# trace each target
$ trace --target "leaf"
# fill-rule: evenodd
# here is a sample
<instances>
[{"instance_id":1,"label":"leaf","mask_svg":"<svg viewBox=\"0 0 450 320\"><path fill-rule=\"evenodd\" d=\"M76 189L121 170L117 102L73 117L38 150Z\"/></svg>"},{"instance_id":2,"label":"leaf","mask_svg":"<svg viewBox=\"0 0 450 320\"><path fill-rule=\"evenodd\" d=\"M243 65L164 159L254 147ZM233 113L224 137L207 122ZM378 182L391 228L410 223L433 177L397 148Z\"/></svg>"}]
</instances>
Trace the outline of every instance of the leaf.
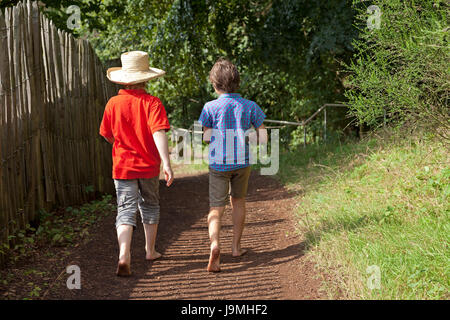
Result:
<instances>
[{"instance_id":1,"label":"leaf","mask_svg":"<svg viewBox=\"0 0 450 320\"><path fill-rule=\"evenodd\" d=\"M58 233L53 236L52 241L57 242L61 241L62 239L62 235Z\"/></svg>"}]
</instances>

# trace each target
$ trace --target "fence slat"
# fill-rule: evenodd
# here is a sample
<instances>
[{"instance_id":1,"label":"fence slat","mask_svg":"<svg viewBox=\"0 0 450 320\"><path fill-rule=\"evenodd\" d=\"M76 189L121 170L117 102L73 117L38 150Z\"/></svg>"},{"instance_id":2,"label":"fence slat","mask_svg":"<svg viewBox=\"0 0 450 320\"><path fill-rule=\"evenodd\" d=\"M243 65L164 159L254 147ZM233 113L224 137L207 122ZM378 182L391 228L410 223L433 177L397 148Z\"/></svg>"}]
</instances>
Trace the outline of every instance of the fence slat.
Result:
<instances>
[{"instance_id":1,"label":"fence slat","mask_svg":"<svg viewBox=\"0 0 450 320\"><path fill-rule=\"evenodd\" d=\"M88 41L75 38L64 31L60 31L45 17L40 13L37 2L28 0L0 13L0 244L9 241L9 236L36 218L36 212L40 209L49 210L57 206L79 204L90 198L85 191L88 185L93 185L96 191L112 193L114 189L111 177L111 147L98 136L98 129L107 99L117 92L118 87L107 80L104 68ZM5 262L5 257L0 252L0 266Z\"/></svg>"},{"instance_id":2,"label":"fence slat","mask_svg":"<svg viewBox=\"0 0 450 320\"><path fill-rule=\"evenodd\" d=\"M0 124L0 160L1 158L0 167L0 226L4 228L3 234L0 234L0 243L3 243L7 241L9 234L8 200L6 189L6 173L4 169L3 162L5 158L6 150L6 105L9 98L7 91L6 91L9 86L9 75L8 56L7 47L4 45L0 47ZM3 12L0 11L0 38L3 44L7 37L6 24ZM4 264L4 257L0 254L0 263Z\"/></svg>"},{"instance_id":3,"label":"fence slat","mask_svg":"<svg viewBox=\"0 0 450 320\"><path fill-rule=\"evenodd\" d=\"M9 214L7 228L10 228L10 233L14 233L16 229L16 220L15 211L17 207L16 194L16 187L14 183L14 176L11 164L17 148L15 144L15 132L16 118L14 115L13 107L16 103L15 90L17 86L16 75L14 72L13 53L13 36L16 30L13 22L14 8L10 8L5 11L6 25L8 32L7 46L8 50L9 82L9 98L6 104L6 113L7 119L6 126L7 130L5 142L8 146L5 164L5 169L7 173L7 178L6 187L9 200L9 206L8 210Z\"/></svg>"}]
</instances>

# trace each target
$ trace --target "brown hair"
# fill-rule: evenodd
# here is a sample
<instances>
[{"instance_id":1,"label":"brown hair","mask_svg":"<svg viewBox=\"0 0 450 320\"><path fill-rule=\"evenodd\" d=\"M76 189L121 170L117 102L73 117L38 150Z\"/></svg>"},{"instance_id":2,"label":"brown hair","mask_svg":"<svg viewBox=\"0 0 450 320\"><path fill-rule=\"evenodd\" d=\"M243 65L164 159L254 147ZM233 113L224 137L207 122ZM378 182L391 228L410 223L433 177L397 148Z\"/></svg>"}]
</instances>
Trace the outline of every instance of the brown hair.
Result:
<instances>
[{"instance_id":1,"label":"brown hair","mask_svg":"<svg viewBox=\"0 0 450 320\"><path fill-rule=\"evenodd\" d=\"M148 82L149 81L146 81L142 82L134 84L129 84L124 86L126 90L127 89L129 90L132 89L145 89Z\"/></svg>"},{"instance_id":2,"label":"brown hair","mask_svg":"<svg viewBox=\"0 0 450 320\"><path fill-rule=\"evenodd\" d=\"M224 58L220 58L214 65L210 71L209 78L214 87L218 90L227 93L232 93L236 92L239 87L240 83L240 76L238 71L235 65L230 61Z\"/></svg>"}]
</instances>

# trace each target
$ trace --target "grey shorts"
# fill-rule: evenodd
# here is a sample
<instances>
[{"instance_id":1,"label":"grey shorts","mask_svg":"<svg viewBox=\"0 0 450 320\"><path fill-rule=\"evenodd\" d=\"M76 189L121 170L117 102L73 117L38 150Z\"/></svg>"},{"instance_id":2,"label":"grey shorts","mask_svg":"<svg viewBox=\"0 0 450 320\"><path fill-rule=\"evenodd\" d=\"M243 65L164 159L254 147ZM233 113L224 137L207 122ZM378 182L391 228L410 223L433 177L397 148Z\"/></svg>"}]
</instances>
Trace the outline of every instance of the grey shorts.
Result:
<instances>
[{"instance_id":1,"label":"grey shorts","mask_svg":"<svg viewBox=\"0 0 450 320\"><path fill-rule=\"evenodd\" d=\"M251 166L230 171L219 171L209 168L209 195L210 207L222 207L227 205L229 200L229 194L234 198L245 198L247 194L248 182L251 171Z\"/></svg>"},{"instance_id":2,"label":"grey shorts","mask_svg":"<svg viewBox=\"0 0 450 320\"><path fill-rule=\"evenodd\" d=\"M141 215L142 223L147 224L157 224L159 221L160 212L159 199L159 176L148 179L129 179L131 180L114 179L117 197L117 207L116 228L121 225L131 225L136 229L136 215L138 208Z\"/></svg>"}]
</instances>

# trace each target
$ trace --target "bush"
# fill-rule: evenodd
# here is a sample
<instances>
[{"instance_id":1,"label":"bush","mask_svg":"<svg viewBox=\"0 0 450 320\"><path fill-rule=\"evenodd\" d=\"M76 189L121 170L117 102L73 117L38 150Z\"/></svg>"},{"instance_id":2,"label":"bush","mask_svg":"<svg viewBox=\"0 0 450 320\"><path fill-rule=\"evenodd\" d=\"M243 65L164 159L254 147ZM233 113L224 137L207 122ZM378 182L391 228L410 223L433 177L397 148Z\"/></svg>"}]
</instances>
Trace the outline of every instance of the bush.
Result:
<instances>
[{"instance_id":1,"label":"bush","mask_svg":"<svg viewBox=\"0 0 450 320\"><path fill-rule=\"evenodd\" d=\"M350 111L361 122L373 127L379 126L385 121L401 125L408 121L434 130L448 140L449 119L448 114L449 53L447 36L448 5L445 1L422 0L418 1L382 0L376 3L381 10L381 24L379 29L370 30L366 23L368 18L367 7L360 8L359 21L361 25L360 37L354 43L356 53L352 62L345 67L351 73L347 84L349 88L344 95L349 99Z\"/></svg>"}]
</instances>

